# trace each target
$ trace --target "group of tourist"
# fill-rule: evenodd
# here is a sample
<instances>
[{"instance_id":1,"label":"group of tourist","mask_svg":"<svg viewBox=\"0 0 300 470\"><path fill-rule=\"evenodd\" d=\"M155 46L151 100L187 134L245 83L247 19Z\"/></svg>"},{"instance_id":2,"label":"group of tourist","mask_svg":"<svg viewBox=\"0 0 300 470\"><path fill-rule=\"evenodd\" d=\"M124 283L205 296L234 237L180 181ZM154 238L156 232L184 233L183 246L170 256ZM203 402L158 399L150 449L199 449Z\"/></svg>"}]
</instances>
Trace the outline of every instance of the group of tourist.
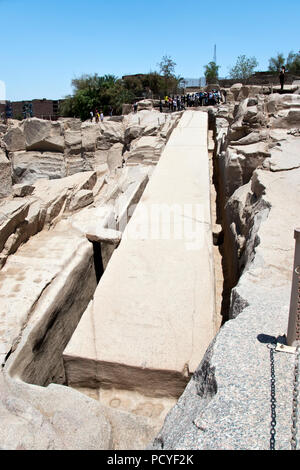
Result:
<instances>
[{"instance_id":1,"label":"group of tourist","mask_svg":"<svg viewBox=\"0 0 300 470\"><path fill-rule=\"evenodd\" d=\"M193 107L214 105L218 104L222 102L226 102L226 93L224 90L223 94L218 90L212 90L208 92L199 92L178 96L165 96L164 101L164 106L168 108L171 111L179 111L184 110L188 107ZM161 99L160 101L160 107L161 113L163 110L163 104Z\"/></svg>"},{"instance_id":2,"label":"group of tourist","mask_svg":"<svg viewBox=\"0 0 300 470\"><path fill-rule=\"evenodd\" d=\"M104 116L103 111L101 111L99 112L96 108L95 112L95 116L93 111L90 111L90 121L93 122L94 118L95 117L95 122L98 123L99 123L100 119L102 123L103 122Z\"/></svg>"},{"instance_id":3,"label":"group of tourist","mask_svg":"<svg viewBox=\"0 0 300 470\"><path fill-rule=\"evenodd\" d=\"M219 104L226 101L226 91L224 90L223 94L219 91L221 90L214 89L213 90L206 92L205 91L192 94L188 94L186 98L188 107L193 107L214 105Z\"/></svg>"},{"instance_id":4,"label":"group of tourist","mask_svg":"<svg viewBox=\"0 0 300 470\"><path fill-rule=\"evenodd\" d=\"M92 109L90 112L90 120L91 122L95 121L96 123L103 122L104 118L104 114L102 110L98 111L97 107L94 112ZM109 110L109 116L112 116L113 114L113 109L110 105Z\"/></svg>"},{"instance_id":5,"label":"group of tourist","mask_svg":"<svg viewBox=\"0 0 300 470\"><path fill-rule=\"evenodd\" d=\"M165 96L164 100L160 99L159 105L160 111L163 112L166 108L170 111L173 112L185 110L188 107L209 106L218 104L222 102L226 102L226 92L224 89L222 94L219 90L214 89L208 92L202 91L183 95L171 96ZM95 121L96 123L103 122L104 116L103 111L99 112L96 108L95 112L90 110L90 120L91 122ZM132 106L132 110L135 114L138 109L138 104L136 101ZM112 115L112 108L110 111L110 115Z\"/></svg>"}]
</instances>

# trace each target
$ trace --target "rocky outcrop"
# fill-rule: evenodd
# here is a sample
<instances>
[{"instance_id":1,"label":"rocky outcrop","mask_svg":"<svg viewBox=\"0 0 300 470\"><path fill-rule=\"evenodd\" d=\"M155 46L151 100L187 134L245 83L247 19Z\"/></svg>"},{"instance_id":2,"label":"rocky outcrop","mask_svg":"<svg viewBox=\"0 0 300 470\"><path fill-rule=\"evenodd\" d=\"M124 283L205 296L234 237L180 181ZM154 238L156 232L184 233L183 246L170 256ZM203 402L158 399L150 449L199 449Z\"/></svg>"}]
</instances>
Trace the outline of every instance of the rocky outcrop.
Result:
<instances>
[{"instance_id":1,"label":"rocky outcrop","mask_svg":"<svg viewBox=\"0 0 300 470\"><path fill-rule=\"evenodd\" d=\"M55 152L64 152L64 139L62 125L58 122L53 122L35 118L26 119L22 124L22 128L26 146L26 150L30 151L31 150Z\"/></svg>"},{"instance_id":2,"label":"rocky outcrop","mask_svg":"<svg viewBox=\"0 0 300 470\"><path fill-rule=\"evenodd\" d=\"M97 283L122 239L125 228L180 114L165 115L152 109L153 102L141 103L139 112L116 119L107 118L103 124L82 123L78 120L64 119L55 124L34 119L21 123L13 121L0 128L3 150L0 154L0 298L0 357L3 369L0 375L0 412L1 416L0 447L4 449L142 449L152 440L151 449L268 449L270 436L270 357L267 345L286 332L294 242L293 231L299 220L300 141L299 122L299 95L261 95L261 88L236 85L227 94L228 103L209 110L210 121L215 127L214 179L218 190L219 221L223 227L223 245L228 303L225 317L227 321L200 359L195 358L195 372L178 402L168 415L159 434L156 419L170 403L156 402L157 397L144 399L123 390L101 391L108 406L100 405L97 390L80 390L83 394L61 385L66 383L62 353L83 312L89 310ZM293 356L277 354L275 360L277 417L276 448L289 449L291 403ZM94 378L104 373L109 382L111 369L97 370L89 355L90 369L80 368ZM137 292L129 296L123 281L129 275L123 262L118 287L125 290L130 306ZM185 384L189 373L188 367L179 367ZM100 318L98 332L109 343ZM176 147L181 126L169 142ZM108 308L107 323L111 329L111 308ZM148 257L147 282L153 257ZM175 175L185 177L179 164ZM106 297L114 303L110 286ZM120 410L124 402L131 413ZM124 354L116 348L122 362ZM145 364L141 363L142 374L146 371ZM153 264L153 272L157 274L157 264ZM143 380L139 380L138 387L144 386ZM91 323L90 338L94 337Z\"/></svg>"},{"instance_id":3,"label":"rocky outcrop","mask_svg":"<svg viewBox=\"0 0 300 470\"><path fill-rule=\"evenodd\" d=\"M123 154L130 155L133 147L144 134L151 139L158 137L162 149L173 127L177 124L178 116L162 116L156 111L145 110L121 119L107 119L103 124L85 123L71 119L63 119L55 123L32 119L21 122L9 121L7 126L2 127L1 173L0 236L0 312L0 360L2 367L0 378L0 413L5 423L13 429L13 434L0 432L0 447L4 449L113 449L144 448L159 430L147 416L147 402L141 414L138 406L135 415L115 408L115 403L104 406L82 394L56 384L67 384L62 359L62 351L92 298L97 284L120 242L124 230L145 188L151 174L150 166L143 162L143 155L135 166L127 165ZM126 131L127 127L133 129L137 122L141 130L139 138ZM158 150L152 139L145 151L153 145L155 154L152 167L158 162ZM76 409L79 413L71 414L71 409Z\"/></svg>"},{"instance_id":4,"label":"rocky outcrop","mask_svg":"<svg viewBox=\"0 0 300 470\"><path fill-rule=\"evenodd\" d=\"M171 117L145 109L116 121L107 120L103 126L64 119L52 128L36 123L26 126L15 123L4 129L3 168L7 169L7 188L0 205L0 308L5 314L0 317L0 359L4 366L0 376L0 411L6 432L0 430L0 447L7 449L23 448L76 449L112 449L143 448L152 440L151 449L268 449L270 437L270 357L267 345L277 338L282 342L287 325L294 246L293 229L299 224L300 138L298 121L299 95L260 95L251 87L237 86L231 90L230 102L209 113L215 124L214 176L218 192L219 220L223 227L224 242L223 247L229 297L226 316L228 320L209 346L180 399L168 415L161 431L145 415L154 417L161 410L156 402L148 400L136 405L136 397L120 391L105 395L109 406L100 405L96 389L92 399L60 385L66 382L61 355L84 310L88 311L98 280L119 243L130 216L146 185L152 170L178 118L176 114ZM292 392L293 356L277 354L275 358L277 419L276 448L289 449L291 400ZM89 355L89 371L81 364L82 369L93 377L103 372L109 382L111 369L97 370ZM128 294L123 283L128 268L123 262L119 286ZM100 319L97 334L103 334L103 341L109 341ZM117 408L122 401L130 404L130 414ZM170 142L175 148L181 126ZM61 136L64 140L63 150L58 150ZM189 371L181 367L185 379ZM111 329L111 317L109 313L107 323ZM106 296L111 303L111 289ZM94 336L91 323L90 338Z\"/></svg>"},{"instance_id":5,"label":"rocky outcrop","mask_svg":"<svg viewBox=\"0 0 300 470\"><path fill-rule=\"evenodd\" d=\"M41 178L56 179L66 177L66 167L63 153L31 151L22 151L20 152L14 152L10 154L10 159L13 172L13 181L16 183L23 183L32 184L37 180Z\"/></svg>"},{"instance_id":6,"label":"rocky outcrop","mask_svg":"<svg viewBox=\"0 0 300 470\"><path fill-rule=\"evenodd\" d=\"M1 252L8 238L14 233L16 229L24 220L28 213L29 208L29 204L25 201L11 201L1 204L0 207L0 252Z\"/></svg>"},{"instance_id":7,"label":"rocky outcrop","mask_svg":"<svg viewBox=\"0 0 300 470\"><path fill-rule=\"evenodd\" d=\"M299 168L299 139L280 126L275 128L274 117L274 112L285 109L286 113L285 122L290 111L300 102L298 98L291 99L289 95L278 95L265 97L259 96L256 99L259 104L257 111L258 119L254 116L248 121L249 98L245 99L238 106L234 122L219 126L219 117L216 118L217 134L217 153L215 159L215 165L219 187L219 198L220 216L223 220L225 233L225 244L232 260L236 260L236 256L240 257L239 268L237 268L236 262L229 263L229 278L231 278L231 288L237 283L244 265L242 253L251 227L251 218L254 213L260 213L265 210L268 204L263 203L261 197L261 187L256 169L261 169L268 172L284 171ZM234 133L238 129L243 129L245 136L236 140ZM254 191L253 195L242 188L246 188L248 183ZM240 213L241 205L245 208L243 217ZM262 127L257 127L258 122L263 123ZM241 198L241 200L231 199L234 197ZM246 229L243 220L246 220Z\"/></svg>"},{"instance_id":8,"label":"rocky outcrop","mask_svg":"<svg viewBox=\"0 0 300 470\"><path fill-rule=\"evenodd\" d=\"M154 438L155 430L147 418L140 416L120 411L112 407L101 405L95 398L91 398L71 388L51 383L47 388L28 384L12 378L4 372L0 372L0 414L1 418L0 441L2 450L118 450L143 449L148 442Z\"/></svg>"},{"instance_id":9,"label":"rocky outcrop","mask_svg":"<svg viewBox=\"0 0 300 470\"><path fill-rule=\"evenodd\" d=\"M41 230L45 226L49 227L57 222L61 217L66 216L94 203L96 196L99 202L111 200L113 207L117 198L122 195L115 210L113 218L116 224L115 228L126 225L128 218L127 209L129 200L131 207L138 200L148 180L148 165L155 165L172 129L177 123L179 114L164 116L153 110L146 110L118 119L106 118L105 123L97 124L88 122L82 123L76 119L63 119L57 122L45 121L38 119L28 119L22 122L10 120L8 126L2 126L3 136L2 145L5 151L0 150L0 199L11 195L9 204L4 199L1 208L3 222L1 223L0 238L1 267L5 264L7 256L16 252L19 246ZM25 204L21 198L26 198L27 215L23 211L16 220L11 214L10 205ZM129 165L145 166L145 172L131 173L127 172L127 160ZM137 124L140 130L140 138L131 133ZM121 177L121 183L121 190L116 182ZM128 185L125 176L131 174ZM12 197L21 199L13 202Z\"/></svg>"},{"instance_id":10,"label":"rocky outcrop","mask_svg":"<svg viewBox=\"0 0 300 470\"><path fill-rule=\"evenodd\" d=\"M264 107L257 107L257 115L248 107L249 97L236 106L235 120L231 122L229 107L227 119L223 109L221 118L216 111L215 124L216 151L214 160L215 170L215 180L218 190L219 219L224 229L225 286L231 294L227 308L227 321L210 345L193 377L176 405L169 413L162 429L149 448L153 449L179 449L266 450L270 448L271 397L270 382L270 343L284 342L287 329L294 251L294 228L299 225L300 182L300 142L297 132L288 130L291 126L290 116L296 116L300 101L289 94L253 97ZM290 448L294 356L289 354L276 354L274 358L276 397L275 449L281 450ZM236 86L234 91L236 100L240 95L242 87Z\"/></svg>"},{"instance_id":11,"label":"rocky outcrop","mask_svg":"<svg viewBox=\"0 0 300 470\"><path fill-rule=\"evenodd\" d=\"M112 431L111 426L97 402L71 389L53 384L46 388L39 387L11 379L8 374L0 372L0 408L1 424L0 435L1 449L6 450L72 450L97 450L110 449L112 445ZM83 423L82 415L86 416L87 420Z\"/></svg>"},{"instance_id":12,"label":"rocky outcrop","mask_svg":"<svg viewBox=\"0 0 300 470\"><path fill-rule=\"evenodd\" d=\"M6 156L5 152L0 148L0 199L7 196L11 193L12 188L11 167L10 163Z\"/></svg>"},{"instance_id":13,"label":"rocky outcrop","mask_svg":"<svg viewBox=\"0 0 300 470\"><path fill-rule=\"evenodd\" d=\"M11 127L13 128L9 129L7 133L5 133L3 139L4 145L7 151L10 152L22 151L26 150L26 143L24 134L21 129L20 127Z\"/></svg>"},{"instance_id":14,"label":"rocky outcrop","mask_svg":"<svg viewBox=\"0 0 300 470\"><path fill-rule=\"evenodd\" d=\"M85 189L81 189L81 190L77 192L75 196L70 203L69 210L74 211L80 209L89 205L93 203L94 199L93 192L90 190Z\"/></svg>"},{"instance_id":15,"label":"rocky outcrop","mask_svg":"<svg viewBox=\"0 0 300 470\"><path fill-rule=\"evenodd\" d=\"M91 207L86 220L86 231L83 227L84 217L81 210L76 212L78 225L69 223L69 217L56 224L52 230L42 231L20 247L15 255L10 254L0 274L1 279L0 308L7 313L1 320L0 357L6 379L10 383L0 382L0 413L4 421L11 424L14 434L14 441L9 434L0 434L1 448L6 449L47 449L90 449L129 448L132 444L137 448L144 448L147 442L152 439L157 431L147 418L105 407L79 393L57 385L50 385L46 388L25 384L24 381L45 386L52 382L65 383L64 370L61 359L61 353L79 320L80 315L93 295L97 283L94 261L95 253L86 236L92 221L101 228L101 220ZM36 195L43 196L44 204L49 201L51 210L44 214L44 223L49 216L59 219L56 208L56 201L63 199L66 216L74 209L67 201L73 202L72 191L91 193L96 181L94 172L74 175L65 179L52 181L44 180L37 181L33 195L26 198L17 197L14 201L14 218L10 216L16 226L28 218L28 226L34 213L38 215L40 206ZM99 237L93 237L94 242L112 246L110 257L120 238L112 229L96 233ZM138 178L130 170L131 176L127 182L124 174L119 186L125 191ZM108 264L107 253L101 246L103 263ZM31 434L23 423L25 414ZM25 209L21 203L22 199L28 200ZM46 420L47 426L42 425L49 414L52 419ZM99 206L98 214L103 213L104 207ZM101 188L110 187L109 181ZM77 410L78 414L71 413L72 408ZM17 202L20 208L18 212L15 206ZM7 405L8 401L19 405ZM115 195L117 201L121 191ZM42 428L42 436L37 430ZM88 419L84 424L77 424ZM9 226L11 233L14 228ZM91 421L90 412L94 417ZM62 193L59 197L59 187Z\"/></svg>"},{"instance_id":16,"label":"rocky outcrop","mask_svg":"<svg viewBox=\"0 0 300 470\"><path fill-rule=\"evenodd\" d=\"M0 198L10 193L12 182L16 184L31 184L40 178L55 179L72 175L79 172L96 170L100 174L114 174L117 168L122 168L133 151L133 158L131 162L140 163L156 165L158 156L178 121L180 113L164 115L153 109L151 102L146 102L140 105L141 111L135 114L130 114L125 117L107 117L100 123L82 122L76 119L68 119L64 118L56 122L47 121L35 118L27 119L21 122L10 120L8 126L3 126L2 145L6 152L7 158L0 152L0 163L3 168L5 163L5 175L3 170L0 175L6 183L6 188L1 184ZM144 136L153 136L153 140L149 137L148 142L139 146L138 161L134 160L138 142ZM157 137L159 144L154 138ZM145 156L141 154L144 150Z\"/></svg>"},{"instance_id":17,"label":"rocky outcrop","mask_svg":"<svg viewBox=\"0 0 300 470\"><path fill-rule=\"evenodd\" d=\"M15 184L13 187L13 196L16 197L23 197L31 195L35 189L33 185L25 184Z\"/></svg>"},{"instance_id":18,"label":"rocky outcrop","mask_svg":"<svg viewBox=\"0 0 300 470\"><path fill-rule=\"evenodd\" d=\"M49 226L61 216L68 211L71 203L80 198L77 194L85 190L91 192L96 182L97 177L95 172L85 172L80 174L58 180L51 181L43 179L39 180L33 185L14 185L13 190L13 198L3 199L0 205L1 220L0 225L0 246L1 266L3 266L8 256L16 252L19 246L37 233L42 230L45 225ZM87 204L93 203L93 194L90 194ZM77 207L71 207L72 212L83 206L82 205Z\"/></svg>"}]
</instances>

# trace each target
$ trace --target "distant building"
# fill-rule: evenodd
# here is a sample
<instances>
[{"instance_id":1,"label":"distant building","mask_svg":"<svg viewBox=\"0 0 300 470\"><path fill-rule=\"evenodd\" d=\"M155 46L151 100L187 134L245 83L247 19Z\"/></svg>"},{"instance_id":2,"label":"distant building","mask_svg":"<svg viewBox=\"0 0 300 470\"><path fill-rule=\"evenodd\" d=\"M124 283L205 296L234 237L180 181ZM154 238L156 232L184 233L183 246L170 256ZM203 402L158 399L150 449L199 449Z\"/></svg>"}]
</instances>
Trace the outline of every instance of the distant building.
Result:
<instances>
[{"instance_id":1,"label":"distant building","mask_svg":"<svg viewBox=\"0 0 300 470\"><path fill-rule=\"evenodd\" d=\"M135 78L142 79L146 77L147 77L148 74L135 74L131 75L126 75L122 76L122 80L132 79Z\"/></svg>"},{"instance_id":2,"label":"distant building","mask_svg":"<svg viewBox=\"0 0 300 470\"><path fill-rule=\"evenodd\" d=\"M59 107L63 100L33 99L35 100L29 100L10 102L11 101L0 102L0 114L4 113L7 118L19 119L23 119L27 117L35 117L43 119L52 120L58 119L59 115Z\"/></svg>"}]
</instances>

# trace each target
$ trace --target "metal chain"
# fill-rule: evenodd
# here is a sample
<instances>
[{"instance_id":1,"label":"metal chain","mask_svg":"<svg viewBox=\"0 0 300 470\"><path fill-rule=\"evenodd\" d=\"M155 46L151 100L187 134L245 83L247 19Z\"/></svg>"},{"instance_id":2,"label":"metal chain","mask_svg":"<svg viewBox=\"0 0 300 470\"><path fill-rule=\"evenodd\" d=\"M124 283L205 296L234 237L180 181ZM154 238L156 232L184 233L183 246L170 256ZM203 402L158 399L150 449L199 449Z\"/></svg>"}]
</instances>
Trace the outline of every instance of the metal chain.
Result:
<instances>
[{"instance_id":1,"label":"metal chain","mask_svg":"<svg viewBox=\"0 0 300 470\"><path fill-rule=\"evenodd\" d=\"M295 270L298 277L297 303L296 322L296 332L295 336L296 344L295 363L294 368L293 391L292 411L291 442L291 450L297 450L297 434L298 412L299 379L300 346L300 266L297 266ZM270 350L271 394L271 415L270 438L270 450L275 450L276 420L276 401L275 378L275 371L274 356L276 345L276 343L272 343L268 345Z\"/></svg>"},{"instance_id":2,"label":"metal chain","mask_svg":"<svg viewBox=\"0 0 300 470\"><path fill-rule=\"evenodd\" d=\"M273 343L268 346L270 350L270 358L271 380L271 416L270 439L270 450L275 450L275 444L276 424L276 400L275 381L275 377L274 356L274 352L276 347L276 343Z\"/></svg>"},{"instance_id":3,"label":"metal chain","mask_svg":"<svg viewBox=\"0 0 300 470\"><path fill-rule=\"evenodd\" d=\"M300 265L294 270L298 276L298 293L296 319L296 337L295 335L296 342L296 346L295 363L294 370L293 393L292 420L291 435L292 433L291 444L291 450L297 450L297 433L298 411L298 399L299 389L298 391L299 383L299 370L300 348Z\"/></svg>"}]
</instances>

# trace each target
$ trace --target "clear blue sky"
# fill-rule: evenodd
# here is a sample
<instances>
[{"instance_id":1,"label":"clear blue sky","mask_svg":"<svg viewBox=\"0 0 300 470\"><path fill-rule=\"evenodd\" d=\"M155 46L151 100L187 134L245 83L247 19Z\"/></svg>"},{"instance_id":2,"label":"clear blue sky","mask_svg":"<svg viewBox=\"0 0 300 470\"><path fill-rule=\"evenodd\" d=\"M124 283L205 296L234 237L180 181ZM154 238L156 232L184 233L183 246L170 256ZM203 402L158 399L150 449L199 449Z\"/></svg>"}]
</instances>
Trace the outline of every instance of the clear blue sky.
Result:
<instances>
[{"instance_id":1,"label":"clear blue sky","mask_svg":"<svg viewBox=\"0 0 300 470\"><path fill-rule=\"evenodd\" d=\"M204 65L213 59L214 45L217 44L217 62L220 66L220 76L225 77L239 55L255 56L259 63L258 70L267 70L269 58L280 51L287 55L290 50L299 51L300 0L215 0L211 2L198 0L19 0L0 0L1 37L0 79L6 83L7 99L16 100L39 98L59 99L72 92L71 79L82 74L97 73L101 75L110 73L120 77L125 74L144 73L158 69L157 64L165 54L170 55L177 64L175 73L190 78L197 78L204 75Z\"/></svg>"}]
</instances>

